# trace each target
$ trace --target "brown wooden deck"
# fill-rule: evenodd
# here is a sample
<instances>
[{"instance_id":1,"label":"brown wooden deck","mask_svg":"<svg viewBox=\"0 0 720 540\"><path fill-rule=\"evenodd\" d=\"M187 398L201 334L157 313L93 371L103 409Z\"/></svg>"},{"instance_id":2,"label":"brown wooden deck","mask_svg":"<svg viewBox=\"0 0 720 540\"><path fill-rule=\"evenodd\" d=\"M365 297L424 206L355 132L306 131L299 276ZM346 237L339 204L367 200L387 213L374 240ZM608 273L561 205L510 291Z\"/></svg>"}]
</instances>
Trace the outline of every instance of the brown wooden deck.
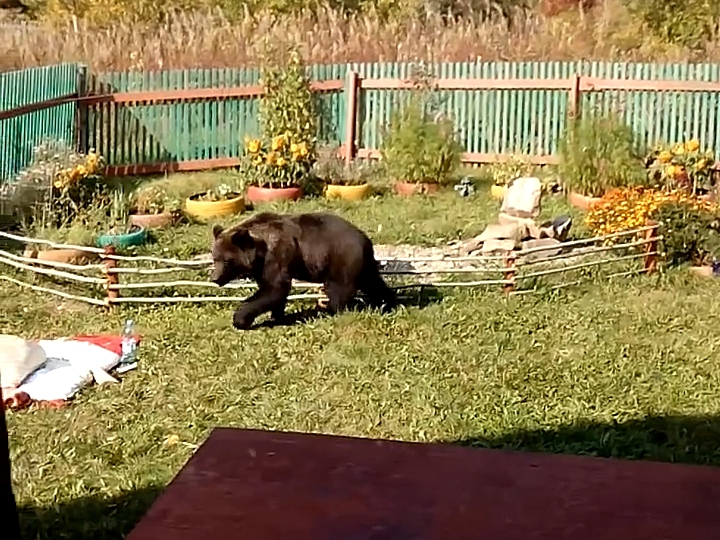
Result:
<instances>
[{"instance_id":1,"label":"brown wooden deck","mask_svg":"<svg viewBox=\"0 0 720 540\"><path fill-rule=\"evenodd\" d=\"M417 444L289 433L217 429L195 454L126 540L426 540L455 539L482 540L720 540L720 469L691 466L570 456L507 452L442 445Z\"/></svg>"}]
</instances>

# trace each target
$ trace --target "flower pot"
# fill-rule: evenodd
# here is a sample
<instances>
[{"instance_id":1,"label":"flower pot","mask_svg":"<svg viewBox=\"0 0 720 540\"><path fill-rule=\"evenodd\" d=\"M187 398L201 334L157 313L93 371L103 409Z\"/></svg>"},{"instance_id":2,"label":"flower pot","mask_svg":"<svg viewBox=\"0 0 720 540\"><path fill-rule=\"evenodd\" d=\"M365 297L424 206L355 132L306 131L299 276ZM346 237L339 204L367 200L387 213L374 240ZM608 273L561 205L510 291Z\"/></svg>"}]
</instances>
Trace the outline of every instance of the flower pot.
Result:
<instances>
[{"instance_id":1,"label":"flower pot","mask_svg":"<svg viewBox=\"0 0 720 540\"><path fill-rule=\"evenodd\" d=\"M691 266L690 269L695 275L703 277L713 277L714 273L713 272L713 267L709 265L704 266Z\"/></svg>"},{"instance_id":2,"label":"flower pot","mask_svg":"<svg viewBox=\"0 0 720 540\"><path fill-rule=\"evenodd\" d=\"M26 250L23 255L24 257L47 261L70 264L85 264L97 258L96 254L77 249L49 249L45 250Z\"/></svg>"},{"instance_id":3,"label":"flower pot","mask_svg":"<svg viewBox=\"0 0 720 540\"><path fill-rule=\"evenodd\" d=\"M185 212L190 216L199 219L207 219L228 216L243 212L245 208L245 200L243 196L238 194L234 198L218 201L207 201L197 200L205 193L199 193L187 198L185 204Z\"/></svg>"},{"instance_id":4,"label":"flower pot","mask_svg":"<svg viewBox=\"0 0 720 540\"><path fill-rule=\"evenodd\" d=\"M361 185L327 185L325 194L326 198L331 200L338 199L350 201L360 201L366 197L370 189L370 185L366 183Z\"/></svg>"},{"instance_id":5,"label":"flower pot","mask_svg":"<svg viewBox=\"0 0 720 540\"><path fill-rule=\"evenodd\" d=\"M137 230L122 234L117 235L108 233L99 236L96 241L97 247L103 247L112 246L120 248L125 248L144 244L147 239L147 229L144 227L140 227L134 226Z\"/></svg>"},{"instance_id":6,"label":"flower pot","mask_svg":"<svg viewBox=\"0 0 720 540\"><path fill-rule=\"evenodd\" d=\"M131 224L147 228L161 228L171 224L174 220L174 215L170 212L165 212L158 214L130 214L129 218Z\"/></svg>"},{"instance_id":7,"label":"flower pot","mask_svg":"<svg viewBox=\"0 0 720 540\"><path fill-rule=\"evenodd\" d=\"M507 192L507 186L499 185L492 185L490 191L491 195L494 199L503 200Z\"/></svg>"},{"instance_id":8,"label":"flower pot","mask_svg":"<svg viewBox=\"0 0 720 540\"><path fill-rule=\"evenodd\" d=\"M302 188L298 186L283 188L268 188L256 186L250 186L247 191L247 199L252 203L277 201L286 200L296 200L302 197Z\"/></svg>"},{"instance_id":9,"label":"flower pot","mask_svg":"<svg viewBox=\"0 0 720 540\"><path fill-rule=\"evenodd\" d=\"M396 182L394 185L394 189L397 194L401 196L412 196L418 194L431 194L436 193L439 189L439 185L435 183L420 183Z\"/></svg>"},{"instance_id":10,"label":"flower pot","mask_svg":"<svg viewBox=\"0 0 720 540\"><path fill-rule=\"evenodd\" d=\"M573 206L580 209L584 210L588 210L602 200L598 197L591 197L585 196L575 192L570 192L568 195L568 202Z\"/></svg>"},{"instance_id":11,"label":"flower pot","mask_svg":"<svg viewBox=\"0 0 720 540\"><path fill-rule=\"evenodd\" d=\"M699 201L709 202L711 203L715 202L715 197L714 193L707 193L702 195L698 196Z\"/></svg>"}]
</instances>

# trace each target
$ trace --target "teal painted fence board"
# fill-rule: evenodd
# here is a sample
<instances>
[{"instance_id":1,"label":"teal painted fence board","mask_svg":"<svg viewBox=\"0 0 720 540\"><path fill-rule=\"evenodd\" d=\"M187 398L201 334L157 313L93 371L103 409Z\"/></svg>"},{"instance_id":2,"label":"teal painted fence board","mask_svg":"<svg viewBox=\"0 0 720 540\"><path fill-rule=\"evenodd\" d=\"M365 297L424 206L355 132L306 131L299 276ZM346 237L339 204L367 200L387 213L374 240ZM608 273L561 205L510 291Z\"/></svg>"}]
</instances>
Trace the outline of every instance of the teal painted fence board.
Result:
<instances>
[{"instance_id":1,"label":"teal painted fence board","mask_svg":"<svg viewBox=\"0 0 720 540\"><path fill-rule=\"evenodd\" d=\"M76 107L74 103L69 103L0 121L0 182L12 181L18 173L30 163L34 147L46 139L61 140L72 146L75 142L75 119ZM61 97L78 91L79 66L75 64L63 64L61 65L0 73L0 111L5 111Z\"/></svg>"},{"instance_id":2,"label":"teal painted fence board","mask_svg":"<svg viewBox=\"0 0 720 540\"><path fill-rule=\"evenodd\" d=\"M105 156L109 164L120 165L199 160L239 156L244 136L255 136L259 133L258 118L259 98L242 98L147 105L105 104L92 107L90 114L89 145ZM91 91L101 94L107 93L210 88L225 88L259 84L260 72L256 69L201 69L144 73L102 73L92 79ZM343 92L324 92L317 97L320 116L320 140L327 143L340 143L345 129L345 101ZM345 79L347 67L338 65L312 67L312 79L318 81Z\"/></svg>"},{"instance_id":3,"label":"teal painted fence board","mask_svg":"<svg viewBox=\"0 0 720 540\"><path fill-rule=\"evenodd\" d=\"M91 107L87 116L87 145L103 154L111 166L212 159L239 156L243 137L258 135L258 98L246 98L142 105L107 103ZM490 155L516 153L539 155L555 154L565 128L570 102L569 90L528 89L520 90L489 89L485 90L441 90L435 96L441 110L453 118L461 143L467 152ZM645 90L582 91L579 104L582 112L617 110L646 145L696 138L719 155L720 92L661 92ZM718 65L673 65L589 62L482 62L434 64L430 67L435 76L447 79L568 79L576 75L616 79L720 81ZM347 119L346 92L330 91L319 96L320 138L322 143L343 144L348 120L355 122L356 144L359 148L379 149L391 114L408 95L407 90L359 90L355 119ZM138 73L134 72L102 73L89 78L88 91L98 93L229 87L258 84L259 71L255 69L201 69ZM75 107L70 104L0 122L0 140L4 141L0 154L0 178L9 178L28 162L33 145L47 135L72 141ZM69 64L0 75L0 111L77 91L78 65ZM413 66L407 62L312 66L312 80L345 80L350 69L363 78L410 78Z\"/></svg>"}]
</instances>

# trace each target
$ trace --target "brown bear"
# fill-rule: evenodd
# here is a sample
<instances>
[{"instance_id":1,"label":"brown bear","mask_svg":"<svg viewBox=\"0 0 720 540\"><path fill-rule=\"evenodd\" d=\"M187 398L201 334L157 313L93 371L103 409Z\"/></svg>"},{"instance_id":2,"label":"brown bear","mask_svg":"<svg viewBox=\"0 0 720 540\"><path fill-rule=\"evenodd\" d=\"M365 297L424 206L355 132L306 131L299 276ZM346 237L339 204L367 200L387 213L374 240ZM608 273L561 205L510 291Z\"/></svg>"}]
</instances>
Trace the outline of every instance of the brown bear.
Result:
<instances>
[{"instance_id":1,"label":"brown bear","mask_svg":"<svg viewBox=\"0 0 720 540\"><path fill-rule=\"evenodd\" d=\"M221 287L238 278L251 278L258 284L258 291L248 298L234 314L233 325L239 329L248 329L260 314L270 311L274 320L283 319L292 280L323 284L328 298L327 310L332 314L346 308L359 290L366 295L371 305L391 310L395 306L396 296L381 277L372 242L365 233L343 218L329 213L280 214L264 212L258 214L235 226L224 231L218 224L213 227L214 240L212 245L213 271L211 280Z\"/></svg>"}]
</instances>

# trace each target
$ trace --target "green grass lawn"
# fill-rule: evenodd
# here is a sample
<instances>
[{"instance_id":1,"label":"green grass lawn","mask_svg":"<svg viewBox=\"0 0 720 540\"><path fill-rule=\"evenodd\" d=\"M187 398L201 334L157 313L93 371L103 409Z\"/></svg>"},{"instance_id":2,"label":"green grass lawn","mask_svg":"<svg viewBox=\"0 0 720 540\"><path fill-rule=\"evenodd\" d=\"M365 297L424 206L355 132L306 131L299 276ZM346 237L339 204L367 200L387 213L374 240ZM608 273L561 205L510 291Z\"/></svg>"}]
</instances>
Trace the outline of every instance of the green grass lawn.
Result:
<instances>
[{"instance_id":1,"label":"green grass lawn","mask_svg":"<svg viewBox=\"0 0 720 540\"><path fill-rule=\"evenodd\" d=\"M0 285L0 331L30 336L56 337L78 333L119 331L126 316L134 318L144 336L139 369L124 376L121 384L86 388L66 410L31 409L9 415L16 495L22 511L24 538L118 539L128 532L215 425L302 431L417 441L435 441L534 450L720 465L720 289L720 280L693 278L682 270L665 274L610 282L596 280L556 293L505 298L496 289L443 291L443 296L421 305L410 303L390 315L358 312L314 319L289 327L261 328L240 334L230 326L232 305L119 308L108 314L100 309L47 299L9 285ZM466 201L448 193L433 199L406 201L387 196L356 205L308 201L298 204L299 209L332 207L364 227L378 243L410 242L431 245L480 233L499 205L485 196ZM188 255L208 249L209 226L192 225L159 234L152 251ZM547 201L545 216L568 210L560 200Z\"/></svg>"}]
</instances>

